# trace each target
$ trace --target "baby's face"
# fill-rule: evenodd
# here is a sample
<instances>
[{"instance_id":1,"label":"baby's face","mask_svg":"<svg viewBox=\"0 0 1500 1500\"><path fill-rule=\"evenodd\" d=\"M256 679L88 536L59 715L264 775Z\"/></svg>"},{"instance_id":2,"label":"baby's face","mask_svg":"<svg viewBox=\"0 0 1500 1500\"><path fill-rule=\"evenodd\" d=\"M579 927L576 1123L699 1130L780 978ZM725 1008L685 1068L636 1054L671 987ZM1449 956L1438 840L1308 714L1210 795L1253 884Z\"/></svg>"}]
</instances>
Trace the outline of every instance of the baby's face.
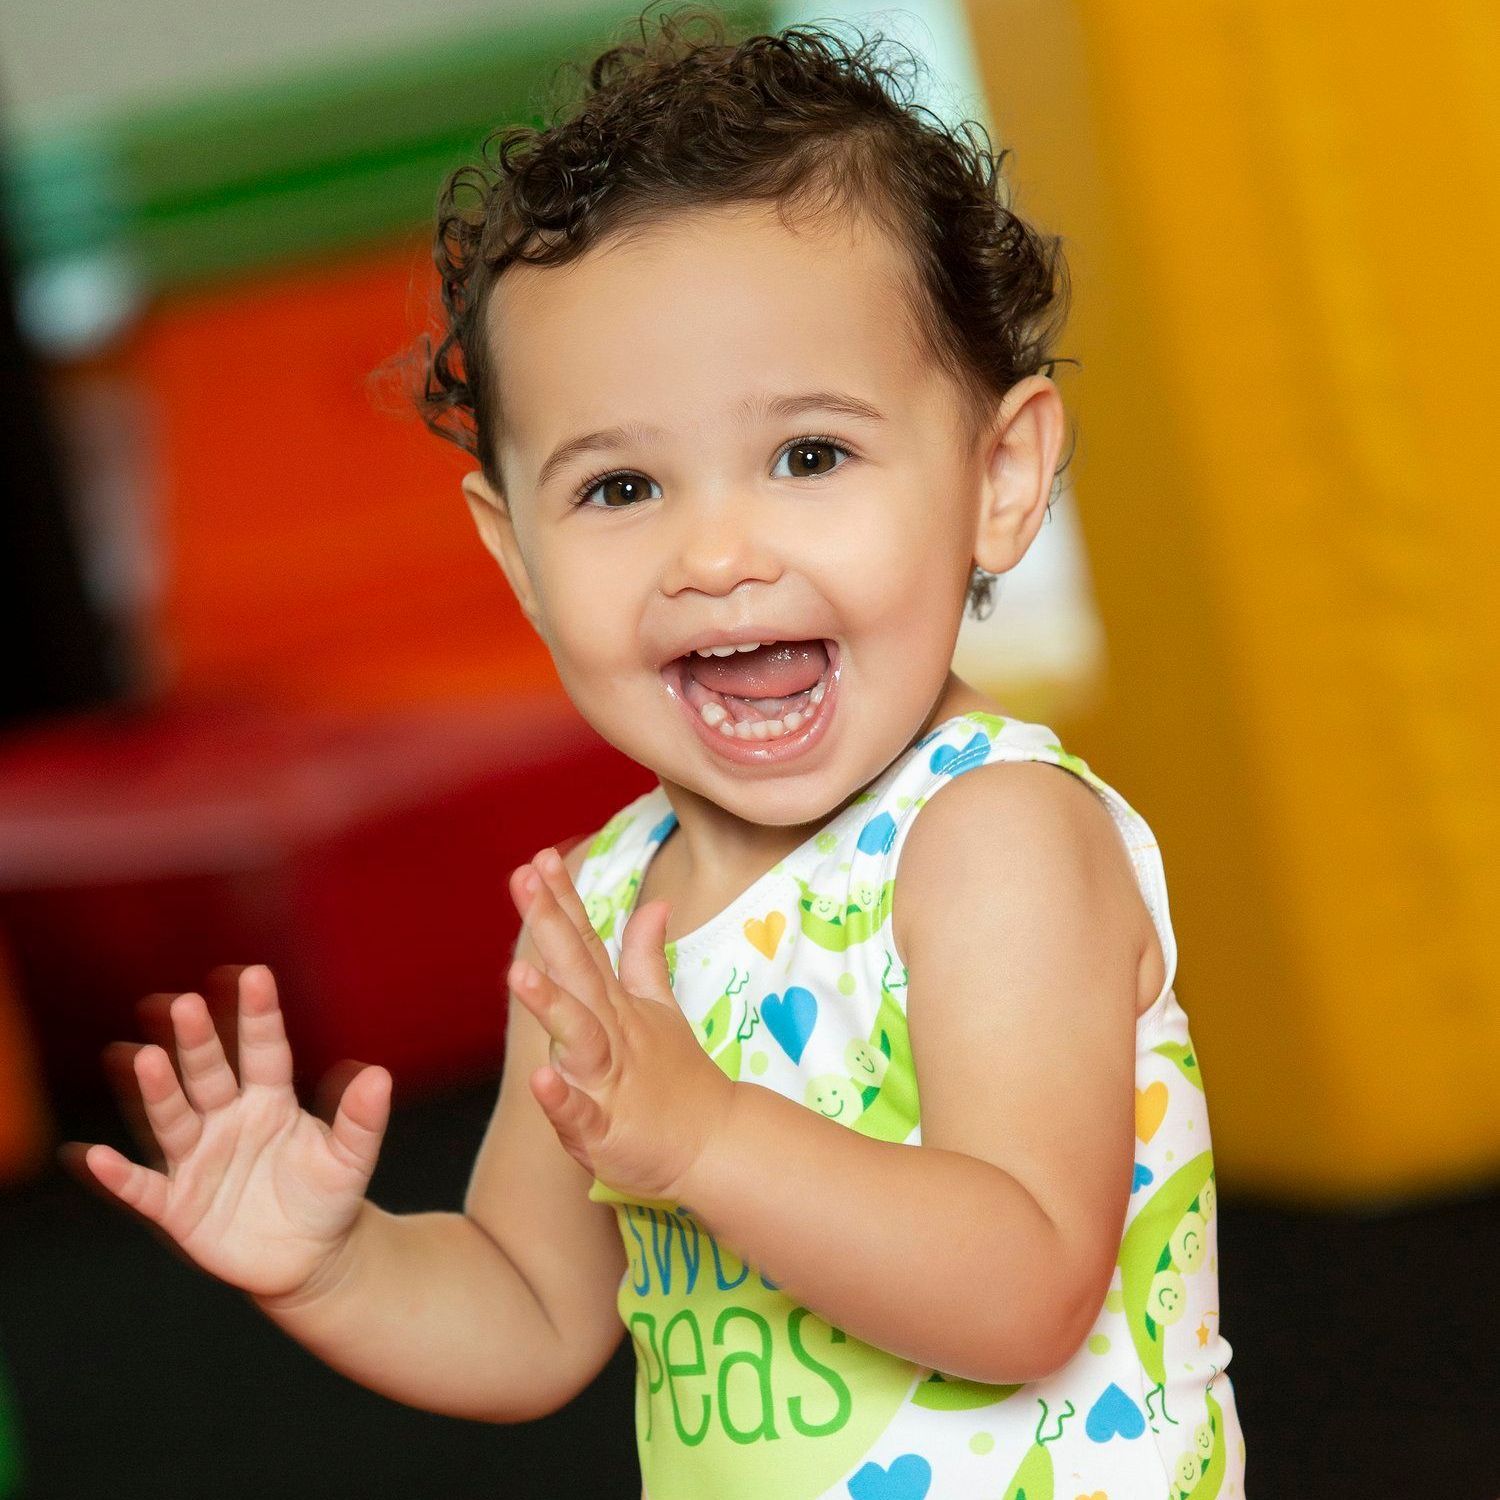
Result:
<instances>
[{"instance_id":1,"label":"baby's face","mask_svg":"<svg viewBox=\"0 0 1500 1500\"><path fill-rule=\"evenodd\" d=\"M678 216L560 267L512 267L496 286L489 309L503 427L499 449L510 523L481 523L580 712L604 738L659 775L756 824L798 825L821 817L886 767L922 727L947 679L974 554L987 443L962 448L956 387L919 354L897 302L904 264L886 234L845 220L794 234L767 208L739 206ZM758 638L836 642L839 678L822 732L803 751L770 763L731 759L693 720L681 699L680 656L716 633L750 630ZM624 429L556 463L555 455L580 435ZM879 415L837 408L844 397Z\"/></svg>"}]
</instances>

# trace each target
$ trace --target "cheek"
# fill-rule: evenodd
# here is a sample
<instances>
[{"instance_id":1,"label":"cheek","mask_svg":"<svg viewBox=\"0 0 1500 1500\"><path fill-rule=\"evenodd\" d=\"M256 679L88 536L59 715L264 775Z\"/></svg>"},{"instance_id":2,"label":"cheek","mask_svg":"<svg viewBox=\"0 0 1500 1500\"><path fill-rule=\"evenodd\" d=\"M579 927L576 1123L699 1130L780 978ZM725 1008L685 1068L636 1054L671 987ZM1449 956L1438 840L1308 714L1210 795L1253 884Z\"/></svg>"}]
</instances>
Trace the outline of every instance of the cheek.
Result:
<instances>
[{"instance_id":1,"label":"cheek","mask_svg":"<svg viewBox=\"0 0 1500 1500\"><path fill-rule=\"evenodd\" d=\"M640 592L634 583L628 557L600 555L599 549L581 546L569 550L555 549L539 569L541 609L548 642L561 670L566 664L585 673L592 667L605 668L635 661L639 656L635 624L640 612Z\"/></svg>"},{"instance_id":2,"label":"cheek","mask_svg":"<svg viewBox=\"0 0 1500 1500\"><path fill-rule=\"evenodd\" d=\"M934 502L917 497L913 504L883 504L874 515L851 516L836 536L819 536L816 556L820 582L851 624L863 621L872 628L909 626L913 601L921 600L927 610L968 580L971 547L952 519Z\"/></svg>"}]
</instances>

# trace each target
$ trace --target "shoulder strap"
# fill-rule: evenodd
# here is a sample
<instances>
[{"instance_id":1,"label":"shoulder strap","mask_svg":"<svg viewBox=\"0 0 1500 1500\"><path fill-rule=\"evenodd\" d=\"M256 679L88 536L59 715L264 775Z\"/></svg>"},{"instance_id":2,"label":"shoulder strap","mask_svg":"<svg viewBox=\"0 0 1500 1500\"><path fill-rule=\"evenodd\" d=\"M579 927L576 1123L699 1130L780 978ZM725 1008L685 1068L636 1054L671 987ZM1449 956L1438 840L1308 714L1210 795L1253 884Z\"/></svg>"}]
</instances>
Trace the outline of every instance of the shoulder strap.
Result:
<instances>
[{"instance_id":1,"label":"shoulder strap","mask_svg":"<svg viewBox=\"0 0 1500 1500\"><path fill-rule=\"evenodd\" d=\"M895 812L889 851L893 869L902 843L920 806L953 777L990 762L1031 760L1055 765L1079 777L1101 798L1117 826L1162 948L1166 976L1153 1006L1172 988L1177 967L1177 948L1170 915L1164 867L1158 843L1150 827L1121 794L1102 779L1082 759L1064 749L1054 731L1044 725L974 711L947 722L918 743L912 759L892 784L886 798L897 805L909 799L906 813Z\"/></svg>"}]
</instances>

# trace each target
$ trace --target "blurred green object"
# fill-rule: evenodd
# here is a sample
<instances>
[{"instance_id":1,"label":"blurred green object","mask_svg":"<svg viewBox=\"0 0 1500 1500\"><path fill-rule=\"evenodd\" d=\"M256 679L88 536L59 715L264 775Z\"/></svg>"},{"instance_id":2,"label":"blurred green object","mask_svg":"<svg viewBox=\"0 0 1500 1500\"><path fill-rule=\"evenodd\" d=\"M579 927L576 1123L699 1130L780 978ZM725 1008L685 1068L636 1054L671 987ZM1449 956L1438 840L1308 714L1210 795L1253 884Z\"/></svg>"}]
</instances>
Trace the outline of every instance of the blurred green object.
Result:
<instances>
[{"instance_id":1,"label":"blurred green object","mask_svg":"<svg viewBox=\"0 0 1500 1500\"><path fill-rule=\"evenodd\" d=\"M334 57L293 77L258 80L147 110L133 110L24 135L14 143L5 187L22 276L77 259L80 251L126 259L143 286L157 289L210 280L255 268L350 249L428 224L445 173L473 158L488 133L508 123L544 125L562 65L573 62L581 72L598 52L622 39L638 5L600 4L595 9L522 11L508 25L354 62ZM733 26L749 33L770 28L769 4L729 0L718 7Z\"/></svg>"},{"instance_id":2,"label":"blurred green object","mask_svg":"<svg viewBox=\"0 0 1500 1500\"><path fill-rule=\"evenodd\" d=\"M0 1362L0 1500L19 1494L22 1471L20 1459L19 1434L13 1418L5 1366Z\"/></svg>"}]
</instances>

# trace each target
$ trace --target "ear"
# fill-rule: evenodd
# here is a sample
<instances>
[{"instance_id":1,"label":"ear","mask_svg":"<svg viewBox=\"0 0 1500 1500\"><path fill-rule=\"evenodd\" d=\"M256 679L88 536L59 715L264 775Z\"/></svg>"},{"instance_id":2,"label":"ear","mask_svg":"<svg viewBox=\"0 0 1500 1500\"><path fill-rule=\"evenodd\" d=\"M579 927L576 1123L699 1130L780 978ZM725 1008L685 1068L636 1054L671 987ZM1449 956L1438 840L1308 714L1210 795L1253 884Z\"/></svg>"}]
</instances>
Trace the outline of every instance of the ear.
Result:
<instances>
[{"instance_id":1,"label":"ear","mask_svg":"<svg viewBox=\"0 0 1500 1500\"><path fill-rule=\"evenodd\" d=\"M501 567L527 619L540 632L536 598L516 535L508 504L503 496L492 487L481 470L474 470L463 477L461 487L483 543Z\"/></svg>"},{"instance_id":2,"label":"ear","mask_svg":"<svg viewBox=\"0 0 1500 1500\"><path fill-rule=\"evenodd\" d=\"M988 572L1002 574L1013 568L1024 556L1044 521L1064 438L1065 412L1056 384L1043 375L1031 375L1008 389L981 441L981 493L973 559Z\"/></svg>"}]
</instances>

